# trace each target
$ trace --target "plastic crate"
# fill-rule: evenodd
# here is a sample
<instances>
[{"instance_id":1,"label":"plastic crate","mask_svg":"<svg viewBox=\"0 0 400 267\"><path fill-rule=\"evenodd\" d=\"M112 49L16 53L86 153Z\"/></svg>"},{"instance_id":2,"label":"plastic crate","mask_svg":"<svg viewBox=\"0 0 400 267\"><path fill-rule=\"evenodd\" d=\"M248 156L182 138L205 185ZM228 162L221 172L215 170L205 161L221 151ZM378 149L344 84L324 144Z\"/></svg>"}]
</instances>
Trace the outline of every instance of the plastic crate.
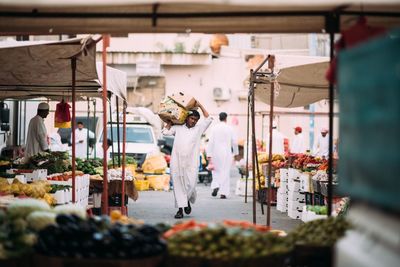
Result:
<instances>
[{"instance_id":1,"label":"plastic crate","mask_svg":"<svg viewBox=\"0 0 400 267\"><path fill-rule=\"evenodd\" d=\"M135 180L134 182L135 188L139 191L144 191L149 190L149 181L147 180Z\"/></svg>"},{"instance_id":2,"label":"plastic crate","mask_svg":"<svg viewBox=\"0 0 400 267\"><path fill-rule=\"evenodd\" d=\"M115 194L111 196L109 196L108 200L109 198L109 206L121 206L122 202L122 199L121 194ZM126 207L128 203L128 197L129 196L125 195L125 201L124 203Z\"/></svg>"},{"instance_id":3,"label":"plastic crate","mask_svg":"<svg viewBox=\"0 0 400 267\"><path fill-rule=\"evenodd\" d=\"M321 191L320 181L313 179L312 180L313 189L314 193L320 193Z\"/></svg>"}]
</instances>

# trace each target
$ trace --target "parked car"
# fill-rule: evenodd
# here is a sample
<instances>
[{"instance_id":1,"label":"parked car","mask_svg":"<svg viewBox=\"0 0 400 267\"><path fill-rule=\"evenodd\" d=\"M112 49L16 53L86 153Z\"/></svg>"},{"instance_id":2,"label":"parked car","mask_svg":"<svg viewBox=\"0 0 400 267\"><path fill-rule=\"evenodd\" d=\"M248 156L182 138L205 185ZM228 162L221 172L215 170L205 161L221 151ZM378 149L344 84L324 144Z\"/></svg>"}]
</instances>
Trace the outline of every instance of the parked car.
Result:
<instances>
[{"instance_id":1,"label":"parked car","mask_svg":"<svg viewBox=\"0 0 400 267\"><path fill-rule=\"evenodd\" d=\"M158 146L154 131L152 126L146 123L140 122L133 122L131 123L127 123L126 128L126 155L134 158L138 164L138 166L141 166L145 160L148 154L157 154L160 150ZM113 156L118 157L118 140L117 136L118 131L117 127L117 123L112 123L112 125L109 123L107 126L107 139L113 138L112 146L108 149L109 157L111 160ZM103 133L100 133L100 137L98 142L96 146L96 157L101 158L103 157L102 145L103 141ZM123 127L121 123L119 125L120 149L120 153L122 153L123 131ZM94 158L94 151L92 155Z\"/></svg>"}]
</instances>

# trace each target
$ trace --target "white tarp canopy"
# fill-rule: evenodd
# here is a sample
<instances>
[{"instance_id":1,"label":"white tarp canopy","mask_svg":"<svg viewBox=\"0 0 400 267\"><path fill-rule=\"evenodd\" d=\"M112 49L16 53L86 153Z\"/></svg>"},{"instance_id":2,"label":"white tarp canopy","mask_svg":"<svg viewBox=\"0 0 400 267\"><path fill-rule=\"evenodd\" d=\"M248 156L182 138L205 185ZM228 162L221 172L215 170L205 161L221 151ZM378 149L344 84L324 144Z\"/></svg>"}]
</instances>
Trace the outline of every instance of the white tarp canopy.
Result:
<instances>
[{"instance_id":1,"label":"white tarp canopy","mask_svg":"<svg viewBox=\"0 0 400 267\"><path fill-rule=\"evenodd\" d=\"M0 56L1 60L0 69L0 99L12 98L23 99L42 97L46 97L52 99L58 99L71 95L72 80L71 57L80 53L82 54L77 58L76 81L76 92L77 100L83 97L101 97L100 89L102 81L102 64L95 62L96 49L94 40L90 38L78 38L69 40L56 42L44 42L14 41L0 42ZM107 90L121 98L126 99L127 74L123 72L107 66Z\"/></svg>"},{"instance_id":2,"label":"white tarp canopy","mask_svg":"<svg viewBox=\"0 0 400 267\"><path fill-rule=\"evenodd\" d=\"M362 13L367 16L369 25L392 27L400 25L400 0L359 0L355 1L347 0L95 0L88 1L78 0L0 0L0 32L13 34L65 34L88 33L152 33L181 32L222 33L319 33L326 31L327 27L326 16L334 10L340 17L340 28L345 29Z\"/></svg>"},{"instance_id":3,"label":"white tarp canopy","mask_svg":"<svg viewBox=\"0 0 400 267\"><path fill-rule=\"evenodd\" d=\"M276 55L276 71L280 71L275 84L275 91L274 106L291 108L305 106L321 100L329 98L329 84L325 77L326 70L328 69L329 63L329 58L325 57L292 56L286 55ZM263 79L263 83L257 83L255 90L255 96L257 100L265 103L270 104L270 94L271 84L268 79Z\"/></svg>"}]
</instances>

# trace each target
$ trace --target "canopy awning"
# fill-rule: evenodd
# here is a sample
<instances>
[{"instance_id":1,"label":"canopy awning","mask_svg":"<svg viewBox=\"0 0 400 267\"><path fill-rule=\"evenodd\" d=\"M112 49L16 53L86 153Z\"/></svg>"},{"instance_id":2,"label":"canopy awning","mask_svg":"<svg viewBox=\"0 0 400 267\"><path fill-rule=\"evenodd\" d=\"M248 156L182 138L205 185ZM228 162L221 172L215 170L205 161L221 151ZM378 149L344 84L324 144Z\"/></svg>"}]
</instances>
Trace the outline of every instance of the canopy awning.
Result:
<instances>
[{"instance_id":1,"label":"canopy awning","mask_svg":"<svg viewBox=\"0 0 400 267\"><path fill-rule=\"evenodd\" d=\"M276 55L276 65L280 72L275 81L275 91L274 106L291 108L305 106L321 100L329 98L329 83L325 78L325 74L329 64L329 58L323 57L291 56ZM257 100L265 103L270 104L271 82L267 79L262 79L263 83L257 83L255 90L255 96Z\"/></svg>"},{"instance_id":2,"label":"canopy awning","mask_svg":"<svg viewBox=\"0 0 400 267\"><path fill-rule=\"evenodd\" d=\"M92 33L123 33L138 32L147 33L186 32L217 33L296 33L325 32L328 27L327 18L329 13L335 12L340 18L340 26L343 30L352 23L352 19L357 17L362 13L367 16L370 25L392 27L400 25L400 2L396 0L359 0L355 1L343 0L183 0L105 0L93 1L71 0L39 0L35 1L25 0L3 0L0 4L0 32L14 34L59 34Z\"/></svg>"},{"instance_id":3,"label":"canopy awning","mask_svg":"<svg viewBox=\"0 0 400 267\"><path fill-rule=\"evenodd\" d=\"M0 65L0 99L12 98L21 99L25 99L41 97L46 97L52 99L58 99L69 96L71 93L72 82L71 57L81 53L77 60L76 83L76 93L77 99L84 97L101 97L100 90L102 79L102 65L95 62L96 49L94 40L90 38L79 38L64 41L54 42L31 42L27 41L15 42L0 42L0 57L3 61ZM108 91L126 100L126 92L127 78L125 73L107 66L108 80L107 78Z\"/></svg>"}]
</instances>

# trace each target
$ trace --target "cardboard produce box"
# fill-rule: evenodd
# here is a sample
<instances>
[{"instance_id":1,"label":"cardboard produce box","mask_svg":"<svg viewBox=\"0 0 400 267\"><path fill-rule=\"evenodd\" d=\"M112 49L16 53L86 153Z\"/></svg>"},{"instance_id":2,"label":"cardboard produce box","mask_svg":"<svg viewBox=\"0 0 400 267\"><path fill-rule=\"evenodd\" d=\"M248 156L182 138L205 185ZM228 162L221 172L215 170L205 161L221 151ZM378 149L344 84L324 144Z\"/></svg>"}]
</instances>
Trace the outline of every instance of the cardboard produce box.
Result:
<instances>
[{"instance_id":1,"label":"cardboard produce box","mask_svg":"<svg viewBox=\"0 0 400 267\"><path fill-rule=\"evenodd\" d=\"M171 99L167 98L167 99L160 103L158 115L165 122L171 122L174 124L184 124L186 118L188 114L187 110L180 106Z\"/></svg>"},{"instance_id":2,"label":"cardboard produce box","mask_svg":"<svg viewBox=\"0 0 400 267\"><path fill-rule=\"evenodd\" d=\"M179 93L174 93L170 96L168 96L180 106L188 110L195 108L197 103L196 99L190 95L182 93L183 92L177 92Z\"/></svg>"}]
</instances>

